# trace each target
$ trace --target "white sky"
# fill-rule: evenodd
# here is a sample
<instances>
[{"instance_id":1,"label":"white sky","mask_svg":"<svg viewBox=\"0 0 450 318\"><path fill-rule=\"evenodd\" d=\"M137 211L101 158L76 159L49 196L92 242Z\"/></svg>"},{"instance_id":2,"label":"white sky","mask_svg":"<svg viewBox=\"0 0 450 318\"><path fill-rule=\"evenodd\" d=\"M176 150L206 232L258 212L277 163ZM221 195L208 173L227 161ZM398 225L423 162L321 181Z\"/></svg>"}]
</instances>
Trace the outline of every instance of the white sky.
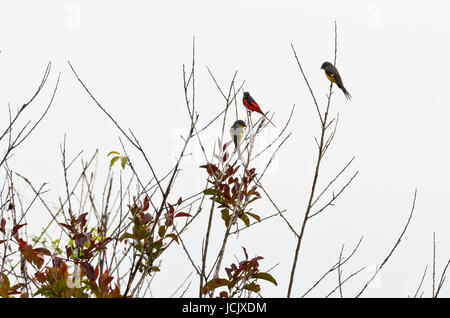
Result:
<instances>
[{"instance_id":1,"label":"white sky","mask_svg":"<svg viewBox=\"0 0 450 318\"><path fill-rule=\"evenodd\" d=\"M370 268L381 262L395 243L408 217L415 187L418 191L415 215L401 244L374 284L364 295L372 297L404 297L414 294L424 269L428 265L424 296L431 296L432 232L437 233L437 278L448 260L450 247L449 184L450 173L448 76L450 49L450 24L447 16L450 6L447 1L225 1L15 1L0 3L0 124L5 124L8 103L18 108L33 94L49 61L53 62L52 73L44 94L29 115L38 114L45 106L59 72L61 81L57 96L48 115L35 133L15 154L10 166L36 183L49 182L52 189L47 198L55 202L63 193L59 146L66 132L68 152L73 156L83 149L85 159L98 147L105 161L98 164L107 168L106 152L120 148L119 133L85 93L70 71L66 60L71 61L81 77L97 98L125 128L132 127L161 175L168 170L179 147L179 135L187 130L188 119L183 96L182 63L191 64L192 38L196 38L196 101L201 123L205 123L225 105L207 71L207 65L223 87L227 87L236 69L238 83L246 80L245 87L266 111L275 112L274 121L281 128L294 103L296 108L290 128L293 134L279 153L264 181L266 189L298 230L304 214L312 179L316 149L313 137L320 132L314 105L296 64L290 45L292 41L319 101L323 104L329 83L319 68L324 61L334 59L334 20L338 25L338 69L353 100L349 103L338 90L333 97L333 109L340 112L340 123L335 141L326 158L319 185L323 186L355 155L354 171L359 170L358 177L332 208L308 223L292 295L301 295L336 261L343 242L348 253L364 234L361 248L344 270L345 276L363 266ZM262 294L267 297L285 297L296 242L281 218L273 218L232 238L224 262L227 266L242 256L241 245L252 255L262 255L261 268L267 269L279 263L272 273L279 283L277 287L263 282ZM172 246L164 258L162 270L154 280L153 295L159 297L168 297L193 269L180 247ZM197 167L204 163L201 156L194 156L183 163L184 175L175 189L184 197L203 187L204 172ZM206 212L184 237L194 257L200 264L201 243L207 218ZM371 273L367 271L354 278L344 290L344 295L353 297ZM338 283L334 272L331 279L318 287L312 296L324 296ZM274 212L267 198L254 205L261 217ZM216 250L222 237L223 225L218 214L212 243ZM212 128L204 137L210 152L217 136ZM198 296L198 282L196 278L186 296ZM269 126L266 136L271 139L280 131ZM440 295L450 297L448 283ZM37 223L44 212L35 211Z\"/></svg>"}]
</instances>

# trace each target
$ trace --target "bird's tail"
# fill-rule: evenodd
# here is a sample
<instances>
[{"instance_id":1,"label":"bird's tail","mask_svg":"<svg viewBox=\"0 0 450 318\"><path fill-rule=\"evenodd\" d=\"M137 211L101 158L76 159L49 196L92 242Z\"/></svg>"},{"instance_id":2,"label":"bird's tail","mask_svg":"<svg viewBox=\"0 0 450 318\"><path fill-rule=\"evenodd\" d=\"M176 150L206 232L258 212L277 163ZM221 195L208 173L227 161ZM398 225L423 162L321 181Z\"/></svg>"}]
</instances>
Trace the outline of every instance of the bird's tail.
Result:
<instances>
[{"instance_id":1,"label":"bird's tail","mask_svg":"<svg viewBox=\"0 0 450 318\"><path fill-rule=\"evenodd\" d=\"M242 157L240 148L240 144L239 143L236 147L236 150L238 155L238 159L242 161Z\"/></svg>"},{"instance_id":2,"label":"bird's tail","mask_svg":"<svg viewBox=\"0 0 450 318\"><path fill-rule=\"evenodd\" d=\"M275 124L273 124L271 120L263 113L261 111L261 113L264 117L266 119L276 128Z\"/></svg>"},{"instance_id":3,"label":"bird's tail","mask_svg":"<svg viewBox=\"0 0 450 318\"><path fill-rule=\"evenodd\" d=\"M238 158L240 160L242 160L241 156L240 143L238 139L239 139L237 135L234 135L233 138L233 140L235 148L235 152L237 152Z\"/></svg>"},{"instance_id":4,"label":"bird's tail","mask_svg":"<svg viewBox=\"0 0 450 318\"><path fill-rule=\"evenodd\" d=\"M344 86L341 87L341 88L345 96L348 100L351 100L352 97L351 97L350 93L346 90Z\"/></svg>"}]
</instances>

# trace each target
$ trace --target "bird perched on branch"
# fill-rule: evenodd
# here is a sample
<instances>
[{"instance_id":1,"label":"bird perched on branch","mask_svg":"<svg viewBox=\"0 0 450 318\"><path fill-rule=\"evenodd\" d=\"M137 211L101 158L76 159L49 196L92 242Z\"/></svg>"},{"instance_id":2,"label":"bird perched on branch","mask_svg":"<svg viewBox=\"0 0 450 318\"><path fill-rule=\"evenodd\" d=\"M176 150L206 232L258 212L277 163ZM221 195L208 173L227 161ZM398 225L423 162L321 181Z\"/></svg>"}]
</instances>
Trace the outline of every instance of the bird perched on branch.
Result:
<instances>
[{"instance_id":1,"label":"bird perched on branch","mask_svg":"<svg viewBox=\"0 0 450 318\"><path fill-rule=\"evenodd\" d=\"M254 111L261 114L275 127L276 127L270 120L261 110L257 102L252 98L248 92L244 92L243 101L244 106L249 110L253 112Z\"/></svg>"},{"instance_id":2,"label":"bird perched on branch","mask_svg":"<svg viewBox=\"0 0 450 318\"><path fill-rule=\"evenodd\" d=\"M235 121L230 130L231 137L235 146L235 149L237 149L239 159L240 158L241 158L240 148L239 146L242 140L246 126L245 122L242 120L239 120Z\"/></svg>"},{"instance_id":3,"label":"bird perched on branch","mask_svg":"<svg viewBox=\"0 0 450 318\"><path fill-rule=\"evenodd\" d=\"M321 67L324 71L327 78L333 83L337 84L337 85L343 92L345 96L348 100L351 100L351 96L344 86L340 75L337 69L334 65L329 62L324 62Z\"/></svg>"}]
</instances>

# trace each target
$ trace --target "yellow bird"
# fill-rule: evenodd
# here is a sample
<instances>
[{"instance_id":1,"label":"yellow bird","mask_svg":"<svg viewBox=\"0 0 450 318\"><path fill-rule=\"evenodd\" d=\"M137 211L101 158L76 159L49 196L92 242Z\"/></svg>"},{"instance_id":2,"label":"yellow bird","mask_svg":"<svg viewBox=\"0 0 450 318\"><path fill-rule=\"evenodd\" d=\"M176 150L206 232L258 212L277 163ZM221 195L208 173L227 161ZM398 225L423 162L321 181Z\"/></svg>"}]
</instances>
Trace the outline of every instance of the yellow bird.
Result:
<instances>
[{"instance_id":1,"label":"yellow bird","mask_svg":"<svg viewBox=\"0 0 450 318\"><path fill-rule=\"evenodd\" d=\"M242 120L239 120L235 121L230 130L231 137L235 146L235 149L237 149L239 159L240 158L241 158L240 150L239 146L242 140L244 133L245 128L247 127L244 121Z\"/></svg>"},{"instance_id":2,"label":"yellow bird","mask_svg":"<svg viewBox=\"0 0 450 318\"><path fill-rule=\"evenodd\" d=\"M334 65L329 62L324 62L322 65L321 69L323 69L327 78L333 83L335 83L343 92L345 96L348 100L351 100L351 96L348 91L344 87L342 79L337 69Z\"/></svg>"}]
</instances>

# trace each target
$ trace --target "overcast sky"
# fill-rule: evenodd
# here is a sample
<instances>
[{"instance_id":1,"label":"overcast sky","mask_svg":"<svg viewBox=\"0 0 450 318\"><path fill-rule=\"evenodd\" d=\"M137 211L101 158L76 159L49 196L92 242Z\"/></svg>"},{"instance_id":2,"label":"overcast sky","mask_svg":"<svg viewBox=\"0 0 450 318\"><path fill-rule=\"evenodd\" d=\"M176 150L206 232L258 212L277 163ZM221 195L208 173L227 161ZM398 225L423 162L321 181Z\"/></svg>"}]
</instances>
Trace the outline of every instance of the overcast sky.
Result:
<instances>
[{"instance_id":1,"label":"overcast sky","mask_svg":"<svg viewBox=\"0 0 450 318\"><path fill-rule=\"evenodd\" d=\"M268 140L277 135L295 103L295 113L288 130L293 133L278 154L264 180L265 188L298 230L305 211L313 174L317 148L313 139L319 132L319 125L311 97L297 66L290 44L294 46L319 102L323 107L329 83L319 66L325 61L332 61L334 52L334 20L338 26L338 47L337 66L353 100L349 102L339 90L333 96L332 113L339 111L339 125L335 140L325 160L319 185L323 187L352 157L356 156L351 172L359 171L358 176L334 206L308 223L292 295L299 296L336 262L342 243L348 253L364 235L360 249L344 270L344 276L364 266L368 269L357 275L344 291L344 296L354 296L371 274L371 270L386 257L401 232L410 212L414 191L418 190L416 209L409 228L397 250L365 295L372 297L406 297L414 294L426 265L428 269L424 285L424 296L429 297L431 292L432 237L436 233L438 278L450 255L449 181L450 177L448 72L450 65L450 24L447 17L450 5L445 1L115 1L5 1L0 4L0 124L6 123L8 102L14 109L30 98L39 83L48 62L52 61L52 72L45 91L30 114L38 114L45 106L60 71L61 80L55 101L48 115L31 138L15 154L10 167L37 183L49 182L52 190L46 195L55 203L63 193L59 146L66 133L69 152L73 156L83 149L86 159L97 147L104 162L98 164L107 168L106 153L120 148L119 133L83 90L68 67L68 59L96 97L126 129L132 127L161 175L171 167L180 145L179 135L187 131L188 120L183 93L182 64L191 64L193 36L196 44L196 103L202 126L223 108L224 102L206 68L210 68L219 83L226 89L237 70L236 83L245 82L245 87L266 111L271 111L278 128L268 127L262 136ZM227 266L242 256L241 245L252 255L262 255L261 268L266 269L278 264L271 272L280 285L262 284L263 297L285 297L296 241L281 218L273 218L232 238L224 262ZM155 297L168 297L193 269L180 247L172 246L164 258L161 271L154 280L153 293ZM200 190L204 183L204 172L197 167L204 163L202 156L194 155L183 163L183 176L176 188L178 194L186 196ZM201 243L207 218L206 213L184 239L200 264ZM325 296L338 282L334 272L331 278L318 287L312 296ZM262 217L275 212L265 196L254 206ZM210 129L203 136L210 153L221 128L217 124L217 131ZM217 250L222 236L223 225L218 214L213 243ZM196 278L185 295L198 296L198 282ZM450 297L449 284L441 292L442 296ZM36 222L43 216L35 214Z\"/></svg>"}]
</instances>

